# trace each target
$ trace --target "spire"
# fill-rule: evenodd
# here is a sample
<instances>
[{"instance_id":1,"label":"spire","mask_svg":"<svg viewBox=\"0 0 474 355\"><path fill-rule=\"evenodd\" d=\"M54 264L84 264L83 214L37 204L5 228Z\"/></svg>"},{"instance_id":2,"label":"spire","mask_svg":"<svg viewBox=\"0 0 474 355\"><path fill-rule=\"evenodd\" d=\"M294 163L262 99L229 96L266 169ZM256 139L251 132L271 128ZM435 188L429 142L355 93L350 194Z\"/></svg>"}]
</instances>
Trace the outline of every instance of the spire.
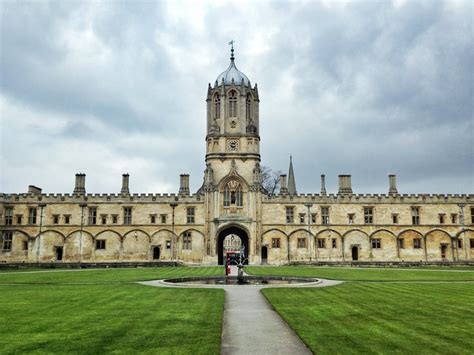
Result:
<instances>
[{"instance_id":1,"label":"spire","mask_svg":"<svg viewBox=\"0 0 474 355\"><path fill-rule=\"evenodd\" d=\"M291 195L297 195L297 193L295 179L292 161L292 157L290 154L290 160L288 178L288 194Z\"/></svg>"},{"instance_id":2,"label":"spire","mask_svg":"<svg viewBox=\"0 0 474 355\"><path fill-rule=\"evenodd\" d=\"M234 59L234 50L233 43L234 45L234 40L232 40L227 44L231 45L231 56L230 58L232 62Z\"/></svg>"}]
</instances>

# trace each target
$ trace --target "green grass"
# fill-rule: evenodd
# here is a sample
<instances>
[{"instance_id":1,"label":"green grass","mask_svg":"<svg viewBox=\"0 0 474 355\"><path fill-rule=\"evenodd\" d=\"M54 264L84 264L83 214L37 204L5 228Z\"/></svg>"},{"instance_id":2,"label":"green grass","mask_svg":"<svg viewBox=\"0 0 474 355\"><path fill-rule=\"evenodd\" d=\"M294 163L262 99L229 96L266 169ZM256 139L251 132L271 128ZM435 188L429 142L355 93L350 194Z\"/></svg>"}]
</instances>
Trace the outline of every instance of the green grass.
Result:
<instances>
[{"instance_id":1,"label":"green grass","mask_svg":"<svg viewBox=\"0 0 474 355\"><path fill-rule=\"evenodd\" d=\"M142 281L167 278L171 277L194 276L206 276L223 275L224 271L222 267L164 267L148 268L106 269L80 269L50 270L34 271L28 272L24 271L12 272L14 271L0 273L0 284L11 283L88 283L94 284L99 283L118 283Z\"/></svg>"},{"instance_id":2,"label":"green grass","mask_svg":"<svg viewBox=\"0 0 474 355\"><path fill-rule=\"evenodd\" d=\"M301 276L306 277L315 277L338 280L367 281L474 281L474 270L456 270L440 268L438 269L410 269L388 268L353 268L331 267L293 266L288 266L284 267L246 267L245 271L250 274L255 275Z\"/></svg>"},{"instance_id":3,"label":"green grass","mask_svg":"<svg viewBox=\"0 0 474 355\"><path fill-rule=\"evenodd\" d=\"M180 276L211 275L222 274L222 268L186 268L182 267L168 268L125 269L26 273L25 272L0 274L0 354L33 352L38 353L75 353L88 354L109 352L120 353L143 353L178 354L182 353L215 354L220 353L221 327L224 303L224 291L217 289L176 289L152 287L131 283L135 281Z\"/></svg>"},{"instance_id":4,"label":"green grass","mask_svg":"<svg viewBox=\"0 0 474 355\"><path fill-rule=\"evenodd\" d=\"M361 354L392 353L413 354L417 353L472 354L474 347L474 338L471 333L474 328L474 284L450 283L377 283L351 282L333 287L310 289L263 289L263 293L276 310L289 324L310 348L314 353L329 354Z\"/></svg>"}]
</instances>

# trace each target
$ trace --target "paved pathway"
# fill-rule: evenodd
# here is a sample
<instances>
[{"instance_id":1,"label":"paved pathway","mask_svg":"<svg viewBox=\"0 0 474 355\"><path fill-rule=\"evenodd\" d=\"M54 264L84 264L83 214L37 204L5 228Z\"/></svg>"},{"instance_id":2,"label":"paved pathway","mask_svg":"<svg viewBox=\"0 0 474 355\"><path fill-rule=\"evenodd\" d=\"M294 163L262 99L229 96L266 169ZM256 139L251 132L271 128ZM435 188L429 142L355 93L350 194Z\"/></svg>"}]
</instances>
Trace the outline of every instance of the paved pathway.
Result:
<instances>
[{"instance_id":1,"label":"paved pathway","mask_svg":"<svg viewBox=\"0 0 474 355\"><path fill-rule=\"evenodd\" d=\"M293 354L311 354L311 352L301 340L271 306L260 292L262 288L276 286L248 285L241 286L235 285L197 285L169 284L159 280L155 281L140 282L143 284L153 286L178 287L204 287L223 288L225 292L225 304L221 348L221 355L236 354ZM323 280L316 284L287 285L291 287L322 287L336 285L341 281ZM237 267L231 266L231 276L237 276Z\"/></svg>"}]
</instances>

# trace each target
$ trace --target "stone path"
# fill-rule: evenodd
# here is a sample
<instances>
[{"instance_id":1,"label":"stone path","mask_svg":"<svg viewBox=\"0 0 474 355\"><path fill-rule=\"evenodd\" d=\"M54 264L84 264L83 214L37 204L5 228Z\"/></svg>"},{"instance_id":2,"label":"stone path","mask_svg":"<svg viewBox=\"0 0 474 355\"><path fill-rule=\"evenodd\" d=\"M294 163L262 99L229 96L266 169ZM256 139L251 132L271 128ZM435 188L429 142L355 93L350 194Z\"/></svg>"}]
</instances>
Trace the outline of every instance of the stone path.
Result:
<instances>
[{"instance_id":1,"label":"stone path","mask_svg":"<svg viewBox=\"0 0 474 355\"><path fill-rule=\"evenodd\" d=\"M248 285L241 286L235 285L197 285L169 284L160 280L156 281L140 282L146 285L168 287L202 287L223 288L225 292L225 304L221 348L221 355L233 354L308 354L312 353L295 333L270 305L260 291L263 288L276 286ZM341 281L321 280L316 284L287 285L291 287L321 287L337 285ZM237 267L232 266L231 275L237 277Z\"/></svg>"}]
</instances>

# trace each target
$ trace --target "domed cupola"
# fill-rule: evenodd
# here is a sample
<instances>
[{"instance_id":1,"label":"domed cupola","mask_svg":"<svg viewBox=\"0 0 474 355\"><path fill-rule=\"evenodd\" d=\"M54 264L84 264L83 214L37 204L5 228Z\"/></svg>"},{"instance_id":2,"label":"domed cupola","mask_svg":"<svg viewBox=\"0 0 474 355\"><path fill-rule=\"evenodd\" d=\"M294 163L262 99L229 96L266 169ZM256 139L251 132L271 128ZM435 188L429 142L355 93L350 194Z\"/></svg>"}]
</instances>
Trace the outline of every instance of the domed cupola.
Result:
<instances>
[{"instance_id":1,"label":"domed cupola","mask_svg":"<svg viewBox=\"0 0 474 355\"><path fill-rule=\"evenodd\" d=\"M249 86L250 82L248 78L245 74L238 70L235 64L234 51L232 44L231 53L231 58L230 56L231 61L229 67L217 77L216 82L219 87L223 82L225 86L226 85L230 85L232 84L237 85L241 85L243 80L244 86Z\"/></svg>"}]
</instances>

